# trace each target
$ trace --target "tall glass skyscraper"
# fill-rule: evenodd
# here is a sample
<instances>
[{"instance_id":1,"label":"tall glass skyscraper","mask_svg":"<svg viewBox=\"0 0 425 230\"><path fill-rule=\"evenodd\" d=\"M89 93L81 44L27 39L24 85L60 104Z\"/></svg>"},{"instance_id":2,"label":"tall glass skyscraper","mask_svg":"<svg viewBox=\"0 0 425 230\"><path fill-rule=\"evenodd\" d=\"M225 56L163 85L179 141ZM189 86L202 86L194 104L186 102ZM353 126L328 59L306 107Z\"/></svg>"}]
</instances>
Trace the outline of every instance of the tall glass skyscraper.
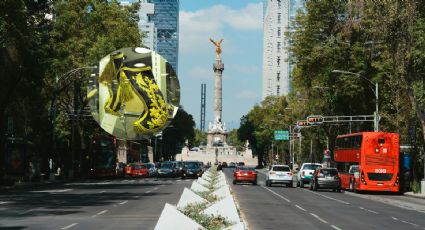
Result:
<instances>
[{"instance_id":1,"label":"tall glass skyscraper","mask_svg":"<svg viewBox=\"0 0 425 230\"><path fill-rule=\"evenodd\" d=\"M288 49L291 42L286 34L292 30L291 26L295 18L296 13L304 8L304 4L305 0L264 0L263 3L263 95L263 99L268 96L273 95L287 95L291 90L291 75L293 64L289 62L290 56Z\"/></svg>"},{"instance_id":2,"label":"tall glass skyscraper","mask_svg":"<svg viewBox=\"0 0 425 230\"><path fill-rule=\"evenodd\" d=\"M179 25L179 0L140 0L141 5L139 12L139 30L147 35L142 42L148 48L155 51L165 58L172 66L177 74L178 68L178 57ZM121 4L126 5L137 1L133 0L131 1L121 1Z\"/></svg>"},{"instance_id":3,"label":"tall glass skyscraper","mask_svg":"<svg viewBox=\"0 0 425 230\"><path fill-rule=\"evenodd\" d=\"M154 4L154 13L151 17L151 21L154 23L156 35L153 49L165 58L173 67L177 74L178 66L178 61L179 21L179 0L148 0L148 2Z\"/></svg>"}]
</instances>

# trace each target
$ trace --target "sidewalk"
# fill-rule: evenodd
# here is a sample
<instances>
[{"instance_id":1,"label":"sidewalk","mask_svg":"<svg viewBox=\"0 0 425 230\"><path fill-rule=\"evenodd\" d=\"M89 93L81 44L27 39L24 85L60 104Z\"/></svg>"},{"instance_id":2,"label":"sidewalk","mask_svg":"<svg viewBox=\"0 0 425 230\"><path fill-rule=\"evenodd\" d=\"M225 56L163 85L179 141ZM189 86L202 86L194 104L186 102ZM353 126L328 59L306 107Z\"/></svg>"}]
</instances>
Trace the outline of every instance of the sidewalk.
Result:
<instances>
[{"instance_id":1,"label":"sidewalk","mask_svg":"<svg viewBox=\"0 0 425 230\"><path fill-rule=\"evenodd\" d=\"M425 199L425 194L423 193L417 193L409 192L405 192L404 195L407 196L416 198Z\"/></svg>"}]
</instances>

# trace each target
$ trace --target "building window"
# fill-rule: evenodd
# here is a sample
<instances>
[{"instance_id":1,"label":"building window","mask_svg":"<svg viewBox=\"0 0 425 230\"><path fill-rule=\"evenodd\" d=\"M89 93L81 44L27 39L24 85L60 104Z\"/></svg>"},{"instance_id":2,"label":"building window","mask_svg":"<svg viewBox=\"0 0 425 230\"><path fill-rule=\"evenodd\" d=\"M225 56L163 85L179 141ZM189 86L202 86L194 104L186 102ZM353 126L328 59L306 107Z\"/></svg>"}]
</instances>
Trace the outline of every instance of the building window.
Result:
<instances>
[{"instance_id":1,"label":"building window","mask_svg":"<svg viewBox=\"0 0 425 230\"><path fill-rule=\"evenodd\" d=\"M276 1L278 2L278 9L281 9L281 0Z\"/></svg>"},{"instance_id":2,"label":"building window","mask_svg":"<svg viewBox=\"0 0 425 230\"><path fill-rule=\"evenodd\" d=\"M278 27L277 32L277 37L280 38L281 36L281 29L282 28Z\"/></svg>"},{"instance_id":3,"label":"building window","mask_svg":"<svg viewBox=\"0 0 425 230\"><path fill-rule=\"evenodd\" d=\"M280 71L278 71L277 74L277 80L279 83L280 79Z\"/></svg>"},{"instance_id":4,"label":"building window","mask_svg":"<svg viewBox=\"0 0 425 230\"><path fill-rule=\"evenodd\" d=\"M280 92L280 87L281 86L277 85L277 96L279 96Z\"/></svg>"},{"instance_id":5,"label":"building window","mask_svg":"<svg viewBox=\"0 0 425 230\"><path fill-rule=\"evenodd\" d=\"M280 24L281 22L281 13L278 13L277 18L277 23Z\"/></svg>"},{"instance_id":6,"label":"building window","mask_svg":"<svg viewBox=\"0 0 425 230\"><path fill-rule=\"evenodd\" d=\"M280 56L278 56L277 59L277 65L279 68L280 64Z\"/></svg>"},{"instance_id":7,"label":"building window","mask_svg":"<svg viewBox=\"0 0 425 230\"><path fill-rule=\"evenodd\" d=\"M281 51L281 42L277 42L277 52L280 53Z\"/></svg>"}]
</instances>

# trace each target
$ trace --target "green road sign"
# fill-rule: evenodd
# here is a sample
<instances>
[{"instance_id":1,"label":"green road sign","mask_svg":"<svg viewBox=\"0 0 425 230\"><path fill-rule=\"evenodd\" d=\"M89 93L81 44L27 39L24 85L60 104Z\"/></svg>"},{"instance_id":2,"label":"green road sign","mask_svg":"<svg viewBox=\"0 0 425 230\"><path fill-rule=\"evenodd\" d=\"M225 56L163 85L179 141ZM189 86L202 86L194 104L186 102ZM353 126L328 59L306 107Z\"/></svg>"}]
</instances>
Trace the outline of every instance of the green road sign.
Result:
<instances>
[{"instance_id":1,"label":"green road sign","mask_svg":"<svg viewBox=\"0 0 425 230\"><path fill-rule=\"evenodd\" d=\"M274 140L289 140L289 131L287 130L275 130L274 133Z\"/></svg>"}]
</instances>

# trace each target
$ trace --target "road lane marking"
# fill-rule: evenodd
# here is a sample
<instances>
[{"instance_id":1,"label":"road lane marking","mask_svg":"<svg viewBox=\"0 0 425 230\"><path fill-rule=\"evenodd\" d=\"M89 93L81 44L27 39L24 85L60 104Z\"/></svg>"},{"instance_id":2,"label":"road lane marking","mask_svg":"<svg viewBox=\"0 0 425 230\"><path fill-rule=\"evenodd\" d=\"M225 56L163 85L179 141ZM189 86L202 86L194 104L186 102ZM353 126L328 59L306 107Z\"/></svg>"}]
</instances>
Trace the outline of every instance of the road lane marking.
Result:
<instances>
[{"instance_id":1,"label":"road lane marking","mask_svg":"<svg viewBox=\"0 0 425 230\"><path fill-rule=\"evenodd\" d=\"M351 204L345 201L341 200L331 197L315 192L308 190L303 189L303 191L307 191L308 192L313 193L326 198L332 200L348 205Z\"/></svg>"},{"instance_id":2,"label":"road lane marking","mask_svg":"<svg viewBox=\"0 0 425 230\"><path fill-rule=\"evenodd\" d=\"M106 191L102 190L104 191L100 191L99 193L106 193Z\"/></svg>"},{"instance_id":3,"label":"road lane marking","mask_svg":"<svg viewBox=\"0 0 425 230\"><path fill-rule=\"evenodd\" d=\"M417 225L417 224L405 221L400 221L406 224L412 225L413 226L417 227L420 225Z\"/></svg>"},{"instance_id":4,"label":"road lane marking","mask_svg":"<svg viewBox=\"0 0 425 230\"><path fill-rule=\"evenodd\" d=\"M366 209L363 207L358 207L362 210L363 210L376 214L380 214L377 212L372 210Z\"/></svg>"},{"instance_id":5,"label":"road lane marking","mask_svg":"<svg viewBox=\"0 0 425 230\"><path fill-rule=\"evenodd\" d=\"M71 224L60 229L65 230L71 228L77 225L79 223L75 223Z\"/></svg>"},{"instance_id":6,"label":"road lane marking","mask_svg":"<svg viewBox=\"0 0 425 230\"><path fill-rule=\"evenodd\" d=\"M392 219L397 221L398 219L399 218L393 217L391 217Z\"/></svg>"},{"instance_id":7,"label":"road lane marking","mask_svg":"<svg viewBox=\"0 0 425 230\"><path fill-rule=\"evenodd\" d=\"M160 189L158 188L160 187L156 187L151 190L153 191Z\"/></svg>"},{"instance_id":8,"label":"road lane marking","mask_svg":"<svg viewBox=\"0 0 425 230\"><path fill-rule=\"evenodd\" d=\"M19 213L19 215L23 215L33 211L36 211L38 209L32 209Z\"/></svg>"},{"instance_id":9,"label":"road lane marking","mask_svg":"<svg viewBox=\"0 0 425 230\"><path fill-rule=\"evenodd\" d=\"M303 211L307 211L305 209L297 205L295 205L297 208Z\"/></svg>"},{"instance_id":10,"label":"road lane marking","mask_svg":"<svg viewBox=\"0 0 425 230\"><path fill-rule=\"evenodd\" d=\"M331 225L332 228L338 230L343 230L334 225Z\"/></svg>"},{"instance_id":11,"label":"road lane marking","mask_svg":"<svg viewBox=\"0 0 425 230\"><path fill-rule=\"evenodd\" d=\"M124 201L118 204L122 205L128 202L128 200L126 201Z\"/></svg>"},{"instance_id":12,"label":"road lane marking","mask_svg":"<svg viewBox=\"0 0 425 230\"><path fill-rule=\"evenodd\" d=\"M92 217L96 217L103 214L107 212L109 210L104 210L100 212L92 216Z\"/></svg>"},{"instance_id":13,"label":"road lane marking","mask_svg":"<svg viewBox=\"0 0 425 230\"><path fill-rule=\"evenodd\" d=\"M313 213L310 213L310 214L320 221L324 223L328 223L328 222L324 220L317 215Z\"/></svg>"},{"instance_id":14,"label":"road lane marking","mask_svg":"<svg viewBox=\"0 0 425 230\"><path fill-rule=\"evenodd\" d=\"M275 195L288 202L292 202L290 200L284 197L268 188L263 186L260 187L262 187Z\"/></svg>"},{"instance_id":15,"label":"road lane marking","mask_svg":"<svg viewBox=\"0 0 425 230\"><path fill-rule=\"evenodd\" d=\"M144 193L147 194L151 193L151 190L149 190Z\"/></svg>"}]
</instances>

